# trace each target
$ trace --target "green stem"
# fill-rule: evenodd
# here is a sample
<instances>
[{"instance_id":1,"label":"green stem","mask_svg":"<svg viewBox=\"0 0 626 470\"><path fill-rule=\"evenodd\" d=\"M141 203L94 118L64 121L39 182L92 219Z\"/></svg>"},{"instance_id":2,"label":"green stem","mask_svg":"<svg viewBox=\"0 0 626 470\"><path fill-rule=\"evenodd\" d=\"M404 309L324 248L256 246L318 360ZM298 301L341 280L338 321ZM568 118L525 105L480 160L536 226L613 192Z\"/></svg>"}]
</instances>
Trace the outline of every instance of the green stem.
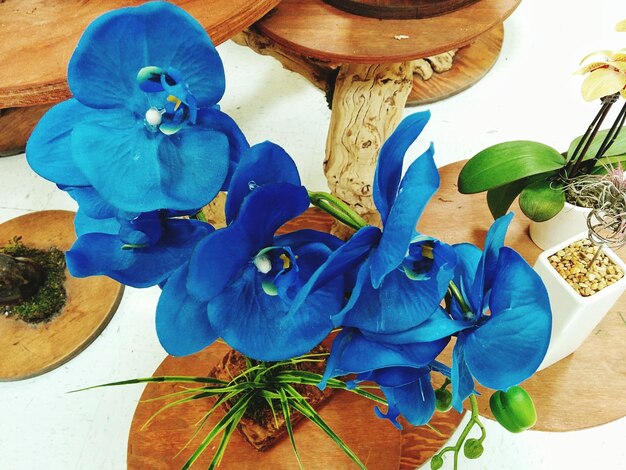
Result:
<instances>
[{"instance_id":1,"label":"green stem","mask_svg":"<svg viewBox=\"0 0 626 470\"><path fill-rule=\"evenodd\" d=\"M471 309L466 302L460 290L456 284L451 280L448 287L448 291L453 298L458 302L461 309L465 316L473 316Z\"/></svg>"},{"instance_id":2,"label":"green stem","mask_svg":"<svg viewBox=\"0 0 626 470\"><path fill-rule=\"evenodd\" d=\"M355 230L358 230L368 225L366 221L362 218L351 208L347 204L337 197L325 192L316 192L308 191L308 193L311 203L315 206L326 212L341 222Z\"/></svg>"}]
</instances>

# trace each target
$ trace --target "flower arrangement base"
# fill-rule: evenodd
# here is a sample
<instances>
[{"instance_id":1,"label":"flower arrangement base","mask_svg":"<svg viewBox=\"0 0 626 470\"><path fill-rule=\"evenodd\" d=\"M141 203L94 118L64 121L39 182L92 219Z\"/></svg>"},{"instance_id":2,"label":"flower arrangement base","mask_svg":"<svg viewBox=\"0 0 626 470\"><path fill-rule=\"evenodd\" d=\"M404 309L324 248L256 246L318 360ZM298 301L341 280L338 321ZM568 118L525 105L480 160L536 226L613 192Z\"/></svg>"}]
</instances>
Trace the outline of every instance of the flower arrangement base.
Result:
<instances>
[{"instance_id":1,"label":"flower arrangement base","mask_svg":"<svg viewBox=\"0 0 626 470\"><path fill-rule=\"evenodd\" d=\"M363 461L368 468L379 470L411 470L425 462L444 445L461 421L462 415L452 411L444 414L437 413L430 423L443 434L439 435L427 427L417 428L407 425L401 433L386 420L379 419L374 415L372 403L348 392L339 391L318 411L325 421ZM145 401L178 390L174 384L152 383L146 386L134 415L129 435L127 463L128 470L142 470L148 468L153 470L180 469L203 438L205 433L199 433L184 450L177 455L193 435L198 421L206 411L206 404L199 400L165 411L148 426L142 429L149 417L163 406L163 401L151 402ZM238 436L232 436L220 467L224 469L275 470L298 468L289 439L280 439L267 451L259 452ZM327 436L308 420L303 420L294 428L295 440L305 469L348 469L357 467ZM180 358L167 356L153 375L206 375L219 363L230 348L220 341L194 355ZM206 468L213 455L210 447L196 463L196 468ZM215 416L204 426L207 431L222 416Z\"/></svg>"},{"instance_id":2,"label":"flower arrangement base","mask_svg":"<svg viewBox=\"0 0 626 470\"><path fill-rule=\"evenodd\" d=\"M245 414L237 428L242 437L255 449L261 451L267 450L287 433L284 416L279 412L275 418L273 413L265 403L259 403L256 407L250 410L252 415ZM245 356L234 350L230 350L208 375L228 382L247 369ZM322 391L313 386L295 385L297 389L313 408L317 409L325 404L335 391L329 387ZM301 363L299 369L320 374L324 373L324 363ZM301 421L304 416L297 411L291 417L292 426ZM317 353L328 353L328 349L318 345L312 352ZM227 402L224 407L225 411L231 408L231 404Z\"/></svg>"},{"instance_id":3,"label":"flower arrangement base","mask_svg":"<svg viewBox=\"0 0 626 470\"><path fill-rule=\"evenodd\" d=\"M11 318L0 318L0 381L20 380L36 376L49 371L63 364L73 358L89 345L103 330L117 309L123 293L123 286L109 278L99 277L80 279L72 277L66 272L65 286L67 294L67 301L60 313L49 321L36 324L30 324ZM31 247L45 249L53 245L64 251L68 249L75 239L73 223L75 213L67 211L43 211L19 216L0 225L0 243L5 244L16 236L21 236L24 244Z\"/></svg>"},{"instance_id":4,"label":"flower arrangement base","mask_svg":"<svg viewBox=\"0 0 626 470\"><path fill-rule=\"evenodd\" d=\"M325 2L345 11L362 16L384 19L405 19L426 18L446 14L476 2L477 0L325 0Z\"/></svg>"},{"instance_id":5,"label":"flower arrangement base","mask_svg":"<svg viewBox=\"0 0 626 470\"><path fill-rule=\"evenodd\" d=\"M547 367L571 354L579 348L621 296L626 289L626 264L610 248L603 248L602 253L594 263L595 268L582 267L592 275L581 274L581 266L589 262L587 258L593 258L596 248L592 245L588 247L576 242L587 240L585 231L541 253L534 268L540 274L549 293L553 317L552 334L548 351L540 368ZM564 279L563 273L576 280L577 291ZM609 284L601 289L597 286L600 281ZM573 263L566 262L570 258L576 258ZM582 261L577 261L579 256Z\"/></svg>"}]
</instances>

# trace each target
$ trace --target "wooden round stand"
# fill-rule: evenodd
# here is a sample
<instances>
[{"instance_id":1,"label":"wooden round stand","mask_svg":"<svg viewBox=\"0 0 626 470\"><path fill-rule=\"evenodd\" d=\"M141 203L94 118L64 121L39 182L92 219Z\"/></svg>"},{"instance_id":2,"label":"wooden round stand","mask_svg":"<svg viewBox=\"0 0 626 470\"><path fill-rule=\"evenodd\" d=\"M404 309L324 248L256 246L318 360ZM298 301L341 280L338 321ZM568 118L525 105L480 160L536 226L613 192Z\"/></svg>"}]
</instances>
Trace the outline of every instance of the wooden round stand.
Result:
<instances>
[{"instance_id":1,"label":"wooden round stand","mask_svg":"<svg viewBox=\"0 0 626 470\"><path fill-rule=\"evenodd\" d=\"M538 422L533 429L545 431L567 431L588 428L626 417L626 294L615 305L581 347L568 357L541 371L522 384L534 399L538 414ZM448 243L470 242L482 248L487 231L493 221L487 206L485 194L463 195L457 191L458 174L465 162L457 162L440 169L441 179L440 189L433 198L421 217L418 229L421 233L436 237ZM516 204L511 208L516 214L508 230L506 245L513 246L532 266L541 250L533 244L528 235L529 222ZM482 395L478 398L481 415L492 417L488 402L491 393L478 385ZM626 252L617 252L624 260ZM449 364L449 356L443 360Z\"/></svg>"},{"instance_id":2,"label":"wooden round stand","mask_svg":"<svg viewBox=\"0 0 626 470\"><path fill-rule=\"evenodd\" d=\"M44 2L29 0L13 0L9 2L0 2L0 17L2 21L2 36L11 40L0 41L0 143L0 157L22 152L33 127L45 110L40 105L50 105L71 97L66 78L67 64L82 33L92 20L109 10L143 4L144 0L112 0L105 2L66 1L52 0ZM225 41L270 11L280 0L213 0L209 9L203 0L175 1L202 24L216 45ZM15 113L12 108L28 108Z\"/></svg>"},{"instance_id":3,"label":"wooden round stand","mask_svg":"<svg viewBox=\"0 0 626 470\"><path fill-rule=\"evenodd\" d=\"M99 276L82 279L72 277L66 272L66 280L67 302L60 314L48 322L36 324L30 324L11 318L0 317L0 381L20 380L43 374L65 363L80 353L103 331L119 305L123 291L122 285L108 278ZM15 236L21 236L24 244L30 247L44 249L54 246L64 251L68 250L75 239L73 223L75 213L66 211L44 211L27 214L8 221L0 225L0 244L4 245Z\"/></svg>"}]
</instances>

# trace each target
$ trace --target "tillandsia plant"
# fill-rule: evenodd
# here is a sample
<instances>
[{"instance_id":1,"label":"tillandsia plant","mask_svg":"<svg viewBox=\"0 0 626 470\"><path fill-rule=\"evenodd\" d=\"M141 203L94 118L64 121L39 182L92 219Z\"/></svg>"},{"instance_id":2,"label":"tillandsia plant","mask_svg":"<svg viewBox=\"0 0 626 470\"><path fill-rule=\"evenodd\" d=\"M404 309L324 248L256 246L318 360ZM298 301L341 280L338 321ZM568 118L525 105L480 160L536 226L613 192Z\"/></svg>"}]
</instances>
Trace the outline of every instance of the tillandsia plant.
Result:
<instances>
[{"instance_id":1,"label":"tillandsia plant","mask_svg":"<svg viewBox=\"0 0 626 470\"><path fill-rule=\"evenodd\" d=\"M626 99L626 48L618 51L601 51L588 55L582 62L601 54L606 59L593 61L580 69L579 73L588 74L583 83L582 94L586 101L601 100L600 109L583 135L575 139L564 153L542 143L530 141L513 141L497 144L481 151L469 160L460 173L458 184L461 193L476 193L486 191L488 206L494 218L504 215L518 195L520 207L526 216L537 222L549 220L562 210L566 201L576 205L576 198L569 199L567 188L572 189L571 182L586 175L603 172L605 166L626 161L626 134L623 130L626 117L626 102L622 107L609 129L600 129L611 108L621 97ZM626 31L622 21L616 29Z\"/></svg>"},{"instance_id":2,"label":"tillandsia plant","mask_svg":"<svg viewBox=\"0 0 626 470\"><path fill-rule=\"evenodd\" d=\"M106 275L132 287L162 286L156 313L156 331L166 352L181 357L201 350L219 339L247 357L248 369L229 382L210 377L155 377L118 383L175 382L196 387L182 389L165 408L212 396L218 401L207 407L207 417L221 404L230 402L230 408L184 465L187 469L221 434L210 468L218 466L232 432L252 401L261 400L284 419L295 451L297 442L288 417L299 412L328 433L361 468L365 467L309 405L295 387L303 384L350 390L381 405L375 413L400 428L399 416L416 426L428 424L436 408L462 410L465 401L472 410L471 419L456 445L442 449L430 465L439 469L446 453L453 452L455 469L462 447L469 458L479 457L486 434L477 414L475 381L502 394L518 394L516 387L536 371L546 352L551 330L551 314L546 290L536 272L503 242L512 214L500 217L489 230L483 251L471 244L450 245L415 230L420 214L440 184L432 145L401 174L405 154L431 117L428 111L407 116L382 147L373 183L374 201L382 219L382 228L369 226L343 202L330 194L306 191L291 156L271 141L250 146L233 120L216 107L225 82L219 56L199 24L182 10L167 3L149 3L139 7L116 10L97 19L87 28L70 63L68 79L74 98L53 108L37 126L27 147L27 158L34 170L69 193L79 204L75 225L79 237L67 254L67 266L74 276ZM303 213L311 203L357 231L347 242L321 231L301 230L278 235L281 226ZM516 431L532 425L533 403L528 399L510 407L505 400L493 400L504 425L514 418ZM195 215L221 189L226 189L225 228L215 229ZM309 353L333 331L337 331L323 373L302 372L296 364L320 359ZM443 364L439 355L455 337L451 364ZM445 383L435 390L431 376L441 375ZM479 438L467 438L476 424L482 432Z\"/></svg>"}]
</instances>

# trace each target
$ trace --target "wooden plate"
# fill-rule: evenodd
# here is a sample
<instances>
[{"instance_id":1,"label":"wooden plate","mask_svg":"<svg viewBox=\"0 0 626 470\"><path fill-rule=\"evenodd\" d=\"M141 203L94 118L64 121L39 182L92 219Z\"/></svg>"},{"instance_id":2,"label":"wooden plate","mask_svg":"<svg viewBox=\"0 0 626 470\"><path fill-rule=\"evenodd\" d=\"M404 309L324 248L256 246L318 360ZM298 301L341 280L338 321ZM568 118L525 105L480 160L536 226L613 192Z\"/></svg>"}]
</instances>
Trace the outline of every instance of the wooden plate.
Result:
<instances>
[{"instance_id":1,"label":"wooden plate","mask_svg":"<svg viewBox=\"0 0 626 470\"><path fill-rule=\"evenodd\" d=\"M67 302L61 313L50 321L33 325L12 318L0 317L0 381L20 380L43 374L65 363L80 353L98 336L111 319L119 304L123 291L122 285L106 277L98 276L81 279L72 277L66 272L66 280ZM43 211L27 214L10 220L0 225L0 243L4 245L15 236L20 236L26 246L44 249L53 246L65 251L69 249L75 239L73 224L75 213L67 211Z\"/></svg>"}]
</instances>

